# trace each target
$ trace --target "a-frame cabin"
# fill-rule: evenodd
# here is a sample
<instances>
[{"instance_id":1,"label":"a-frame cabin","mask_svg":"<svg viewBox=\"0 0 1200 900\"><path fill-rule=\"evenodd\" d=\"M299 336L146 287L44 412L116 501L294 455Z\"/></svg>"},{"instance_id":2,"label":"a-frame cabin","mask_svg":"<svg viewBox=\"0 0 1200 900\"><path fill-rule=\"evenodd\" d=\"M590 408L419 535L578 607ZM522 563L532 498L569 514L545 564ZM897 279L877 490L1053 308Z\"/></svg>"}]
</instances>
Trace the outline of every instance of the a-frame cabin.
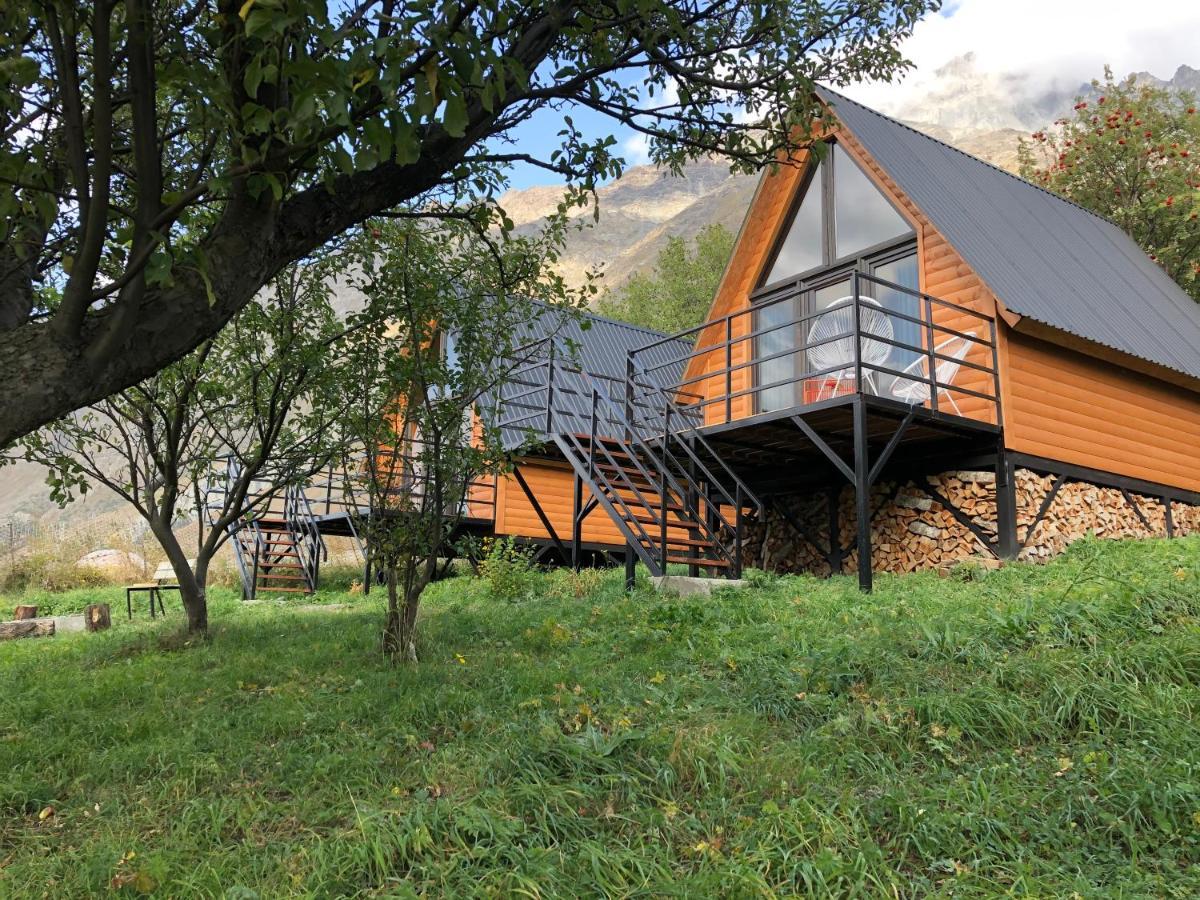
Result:
<instances>
[{"instance_id":1,"label":"a-frame cabin","mask_svg":"<svg viewBox=\"0 0 1200 900\"><path fill-rule=\"evenodd\" d=\"M1200 526L1200 308L1115 225L1042 189L822 87L818 93L836 121L818 144L763 174L706 323L683 334L653 339L627 351L623 374L610 361L600 382L573 384L555 398L552 375L529 383L553 455L562 458L561 535L573 533L563 497L574 481L572 513L598 505L651 570L665 569L689 539L701 559L688 559L692 569L734 574L746 563L829 572L856 568L866 589L873 569L910 569L972 555L1045 555L1088 529L1107 536L1185 533ZM646 511L661 495L680 520ZM604 330L580 337L584 346L607 341ZM594 422L586 415L591 394L600 411Z\"/></svg>"},{"instance_id":2,"label":"a-frame cabin","mask_svg":"<svg viewBox=\"0 0 1200 900\"><path fill-rule=\"evenodd\" d=\"M972 557L1045 557L1088 531L1104 536L1168 536L1200 531L1200 307L1115 225L1061 198L822 87L834 123L818 142L763 174L706 322L680 335L667 336L593 316L588 323L547 315L529 326L530 360L484 409L522 455L512 473L473 488L466 528L532 543L543 561L580 564L624 556L629 575L638 559L655 575L683 566L692 574L738 576L745 566L821 573L857 571L862 588L870 590L873 571L908 571Z\"/></svg>"}]
</instances>

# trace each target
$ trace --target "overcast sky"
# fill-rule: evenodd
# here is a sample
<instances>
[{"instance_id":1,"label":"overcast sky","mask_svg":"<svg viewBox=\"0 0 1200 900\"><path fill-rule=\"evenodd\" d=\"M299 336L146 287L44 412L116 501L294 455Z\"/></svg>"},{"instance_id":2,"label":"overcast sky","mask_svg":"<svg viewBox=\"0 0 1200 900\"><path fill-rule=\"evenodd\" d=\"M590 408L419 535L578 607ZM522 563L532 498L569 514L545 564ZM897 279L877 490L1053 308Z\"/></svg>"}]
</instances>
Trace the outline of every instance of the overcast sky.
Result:
<instances>
[{"instance_id":1,"label":"overcast sky","mask_svg":"<svg viewBox=\"0 0 1200 900\"><path fill-rule=\"evenodd\" d=\"M941 12L920 22L902 50L917 68L898 84L863 85L846 93L885 112L895 112L947 61L973 51L977 72L1025 76L1025 81L1041 92L1057 87L1070 90L1101 75L1105 64L1110 64L1118 78L1135 71L1147 71L1163 79L1170 78L1180 63L1200 68L1200 0L947 0Z\"/></svg>"}]
</instances>

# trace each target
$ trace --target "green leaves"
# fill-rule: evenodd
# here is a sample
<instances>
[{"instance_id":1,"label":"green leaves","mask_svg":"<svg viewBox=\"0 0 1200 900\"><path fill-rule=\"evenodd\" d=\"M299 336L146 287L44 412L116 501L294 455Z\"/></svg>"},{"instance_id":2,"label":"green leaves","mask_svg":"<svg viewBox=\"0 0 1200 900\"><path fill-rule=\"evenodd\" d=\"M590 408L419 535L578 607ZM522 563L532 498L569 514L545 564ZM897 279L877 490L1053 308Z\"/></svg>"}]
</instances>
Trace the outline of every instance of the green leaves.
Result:
<instances>
[{"instance_id":1,"label":"green leaves","mask_svg":"<svg viewBox=\"0 0 1200 900\"><path fill-rule=\"evenodd\" d=\"M448 96L446 100L443 121L443 125L447 132L453 137L459 138L465 135L468 119L465 101L461 94L453 93Z\"/></svg>"}]
</instances>

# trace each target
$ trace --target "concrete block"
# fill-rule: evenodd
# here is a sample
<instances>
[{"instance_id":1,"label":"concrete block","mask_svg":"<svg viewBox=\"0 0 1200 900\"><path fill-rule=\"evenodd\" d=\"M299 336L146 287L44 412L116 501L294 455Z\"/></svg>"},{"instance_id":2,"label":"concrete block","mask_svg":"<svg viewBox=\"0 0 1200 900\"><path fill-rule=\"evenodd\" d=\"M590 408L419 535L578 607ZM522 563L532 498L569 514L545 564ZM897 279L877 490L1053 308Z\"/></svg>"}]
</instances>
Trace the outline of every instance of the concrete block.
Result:
<instances>
[{"instance_id":1,"label":"concrete block","mask_svg":"<svg viewBox=\"0 0 1200 900\"><path fill-rule=\"evenodd\" d=\"M747 582L742 579L706 578L672 575L655 577L651 579L658 591L676 593L681 596L710 596L714 591L729 588L739 589L747 586Z\"/></svg>"}]
</instances>

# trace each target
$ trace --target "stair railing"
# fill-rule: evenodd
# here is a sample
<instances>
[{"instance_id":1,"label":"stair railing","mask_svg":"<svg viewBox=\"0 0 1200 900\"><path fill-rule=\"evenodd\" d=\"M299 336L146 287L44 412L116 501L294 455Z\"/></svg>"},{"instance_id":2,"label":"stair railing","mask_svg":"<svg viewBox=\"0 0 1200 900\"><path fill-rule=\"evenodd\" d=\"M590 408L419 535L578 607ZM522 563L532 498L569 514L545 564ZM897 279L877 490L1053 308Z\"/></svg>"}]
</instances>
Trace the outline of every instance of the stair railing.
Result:
<instances>
[{"instance_id":1,"label":"stair railing","mask_svg":"<svg viewBox=\"0 0 1200 900\"><path fill-rule=\"evenodd\" d=\"M661 458L650 443L659 441L658 434L648 439L643 436L636 410L638 403L632 391L633 383L624 380L624 404L618 404L607 391L600 388L592 374L581 368L571 368L570 373L579 377L591 394L594 402L603 401L607 420L625 432L625 442L640 452L628 455L647 484L659 484L659 504L649 502L629 477L625 477L625 488L636 496L658 528L657 539L651 538L628 511L628 506L606 476L599 472L602 484L621 505L649 548L658 543L657 564L665 574L669 553L668 529L689 527L681 515L674 526L669 523L672 492L677 497L682 512L689 513L700 531L730 561L732 572L740 571L740 559L735 555L740 522L730 524L721 516L717 505L709 503L706 512L710 512L735 535L735 547L726 546L719 528L715 528L695 509L688 509L688 497L690 492L704 493L672 454L665 438L670 435L669 412L662 447L664 454ZM615 470L623 471L597 437L595 419L592 420L589 448L598 447ZM548 390L546 416L548 432L554 433L554 409L550 402L553 393ZM645 457L657 473L657 478L647 470L640 457ZM673 472L667 461L668 454L675 460L677 472ZM689 490L680 485L677 475L689 483ZM553 365L547 375L548 385L553 381ZM736 490L730 502L737 503L741 496ZM571 439L577 450L583 450L577 439ZM559 434L567 434L559 425ZM616 434L603 436L619 439Z\"/></svg>"},{"instance_id":2,"label":"stair railing","mask_svg":"<svg viewBox=\"0 0 1200 900\"><path fill-rule=\"evenodd\" d=\"M719 504L713 504L710 496L705 496L706 504L711 505L724 524L734 535L736 567L739 576L741 565L741 547L747 502L761 516L764 508L762 502L724 461L693 422L687 412L678 405L668 390L650 380L648 373L642 371L645 381L637 379L633 358L629 359L628 371L634 372L633 386L654 394L663 401L664 432L663 441L665 453L670 454L669 445L672 436L703 476L706 484L713 486L734 510L734 522L730 523L720 515ZM696 452L694 445L700 445L721 471L734 485L728 489L715 475ZM671 430L669 422L672 411L683 427ZM687 433L688 439L681 439L681 433ZM636 391L631 391L631 398L636 398ZM636 409L638 405L631 402L631 408Z\"/></svg>"}]
</instances>

